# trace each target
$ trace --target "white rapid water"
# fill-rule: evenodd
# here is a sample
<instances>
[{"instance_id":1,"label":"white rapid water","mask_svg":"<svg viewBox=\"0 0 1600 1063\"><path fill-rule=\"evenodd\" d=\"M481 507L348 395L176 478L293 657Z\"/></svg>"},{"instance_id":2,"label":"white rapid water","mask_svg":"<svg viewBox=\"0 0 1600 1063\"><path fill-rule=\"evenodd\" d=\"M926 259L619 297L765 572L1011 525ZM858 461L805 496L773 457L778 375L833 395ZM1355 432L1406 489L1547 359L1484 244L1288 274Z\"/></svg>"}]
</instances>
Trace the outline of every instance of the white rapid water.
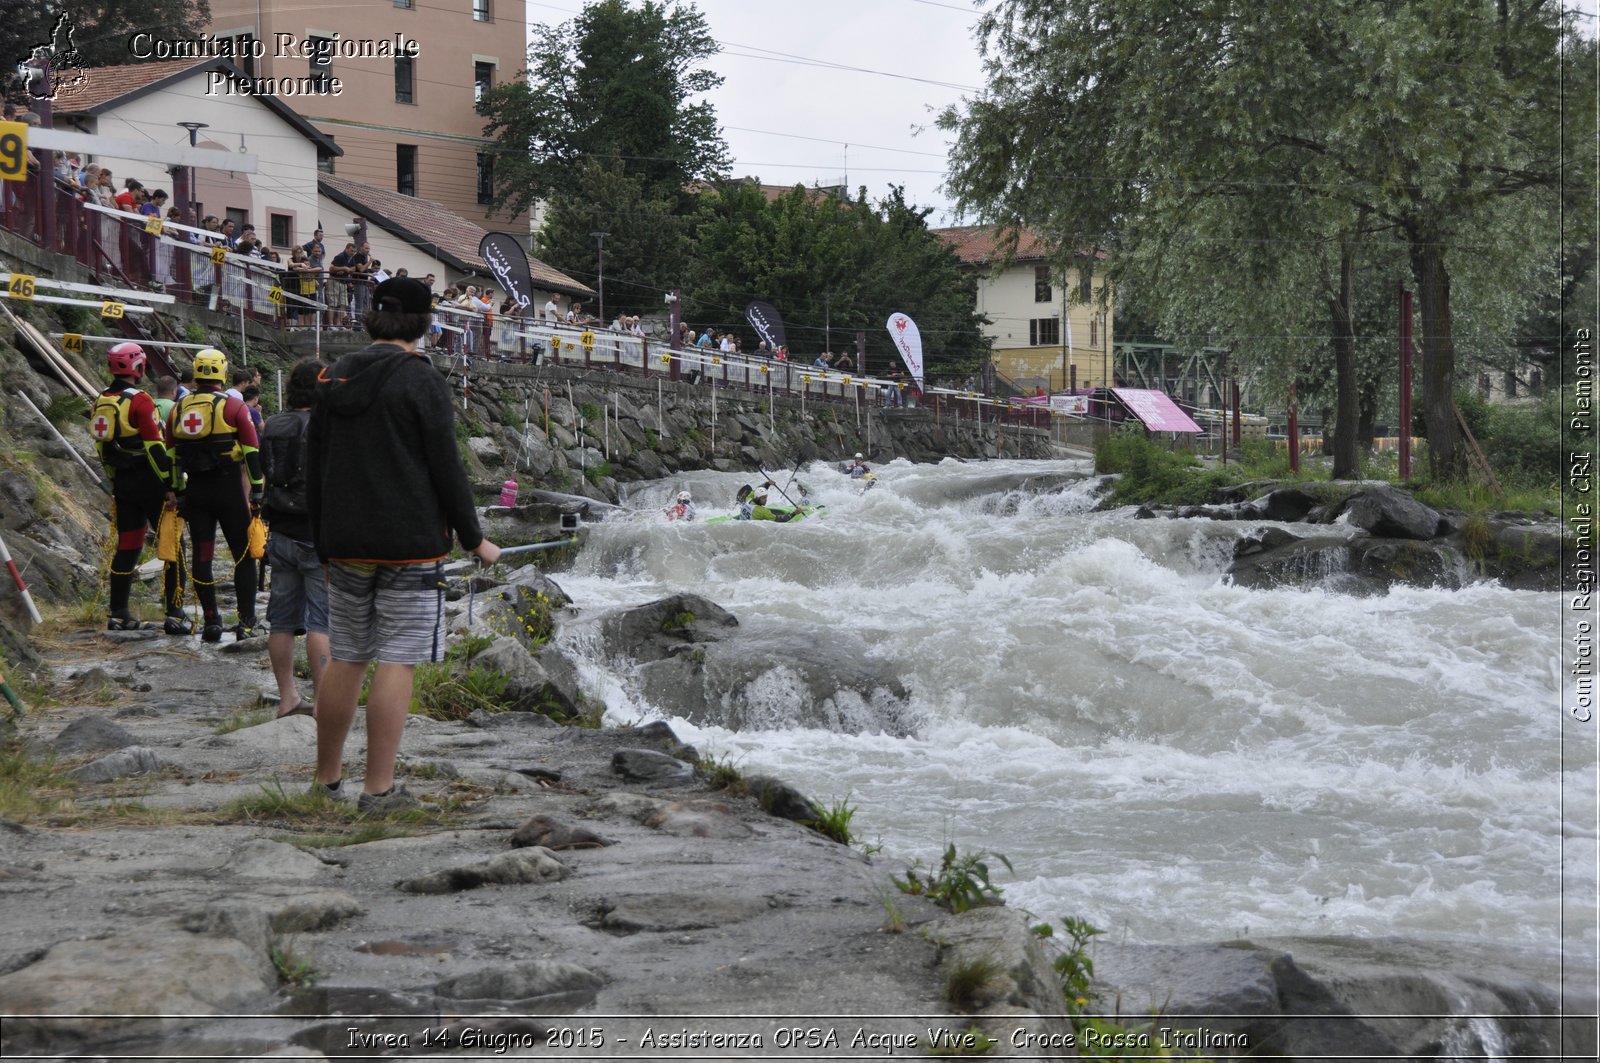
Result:
<instances>
[{"instance_id":1,"label":"white rapid water","mask_svg":"<svg viewBox=\"0 0 1600 1063\"><path fill-rule=\"evenodd\" d=\"M1244 525L1092 513L1079 462L945 463L935 466L888 465L867 494L820 464L801 474L829 514L797 524L665 524L658 512L671 491L692 487L703 518L727 511L744 476L701 472L634 494L638 515L596 526L574 570L555 577L581 609L634 605L682 590L702 594L747 622L781 625L799 644L855 636L910 688L922 725L913 738L789 728L740 733L674 719L631 693L629 677L595 661L586 676L616 722L666 716L686 740L743 768L782 776L824 804L847 798L858 837L882 845L886 860L936 862L945 844L1005 854L1016 873L995 866L1008 902L1051 920L1078 914L1129 941L1183 942L1247 935L1353 934L1515 941L1541 948L1594 937L1587 905L1576 905L1561 928L1563 896L1594 896L1594 731L1565 721L1558 701L1560 596L1477 585L1461 591L1402 589L1376 599L1312 591L1232 588L1220 578Z\"/></svg>"}]
</instances>

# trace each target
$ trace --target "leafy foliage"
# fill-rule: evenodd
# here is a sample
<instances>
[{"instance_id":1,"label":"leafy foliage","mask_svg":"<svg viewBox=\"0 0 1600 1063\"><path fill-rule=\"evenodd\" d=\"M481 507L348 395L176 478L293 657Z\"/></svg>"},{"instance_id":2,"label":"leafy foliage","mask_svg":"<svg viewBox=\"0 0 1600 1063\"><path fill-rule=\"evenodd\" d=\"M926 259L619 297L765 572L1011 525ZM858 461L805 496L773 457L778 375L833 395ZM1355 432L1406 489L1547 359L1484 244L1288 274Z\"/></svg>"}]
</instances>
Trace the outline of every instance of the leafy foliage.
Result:
<instances>
[{"instance_id":1,"label":"leafy foliage","mask_svg":"<svg viewBox=\"0 0 1600 1063\"><path fill-rule=\"evenodd\" d=\"M7 98L19 98L23 88L13 73L15 65L29 59L34 48L51 42L52 33L63 10L69 13L73 31L70 42L82 67L128 65L139 61L128 46L128 38L138 31L149 32L154 39L166 41L193 39L212 21L208 0L71 0L0 0L0 68L7 78ZM56 47L64 47L66 42L58 39ZM70 78L70 69L61 72Z\"/></svg>"},{"instance_id":2,"label":"leafy foliage","mask_svg":"<svg viewBox=\"0 0 1600 1063\"><path fill-rule=\"evenodd\" d=\"M986 346L975 307L975 278L963 271L954 252L926 227L930 210L909 205L898 187L874 205L867 202L863 189L853 201L798 186L769 202L760 185L748 181L724 182L702 197L695 226L693 274L684 311L690 320L745 334L744 307L754 298L768 299L782 312L793 356L803 362L830 343L835 352L853 350L856 330L867 333L867 371L875 375L901 365L885 329L891 313L902 312L916 320L924 341L925 371L930 375L968 373L981 363ZM749 332L746 350L755 349L755 336Z\"/></svg>"},{"instance_id":3,"label":"leafy foliage","mask_svg":"<svg viewBox=\"0 0 1600 1063\"><path fill-rule=\"evenodd\" d=\"M908 869L904 879L891 878L898 889L910 895L924 896L957 914L976 907L1001 905L1003 901L1001 888L992 883L987 858L994 857L1009 871L1013 870L1010 862L1004 855L984 851L960 855L952 842L947 846L937 871L925 869L919 861Z\"/></svg>"},{"instance_id":4,"label":"leafy foliage","mask_svg":"<svg viewBox=\"0 0 1600 1063\"><path fill-rule=\"evenodd\" d=\"M495 207L513 215L527 209L537 200L580 193L581 163L587 159L620 164L623 173L639 180L649 196L676 197L690 182L719 176L725 171L727 150L709 102L690 103L722 83L723 78L705 65L720 50L700 12L691 4L668 4L645 0L636 7L625 0L598 0L565 24L535 26L527 74L489 90L480 106L487 120L485 135L498 139L501 148L495 160Z\"/></svg>"},{"instance_id":5,"label":"leafy foliage","mask_svg":"<svg viewBox=\"0 0 1600 1063\"><path fill-rule=\"evenodd\" d=\"M1067 256L1096 243L1113 248L1111 269L1123 292L1154 293L1156 317L1199 331L1221 326L1225 342L1265 340L1278 348L1254 356L1277 363L1280 378L1295 374L1307 339L1348 333L1351 315L1407 274L1417 289L1424 408L1435 469L1453 475L1460 466L1451 402L1456 376L1454 277L1552 256L1557 198L1593 193L1595 153L1562 151L1563 122L1593 129L1595 45L1559 6L1340 0L1272 13L1215 0L1182 5L1160 0L1009 0L989 8L978 23L990 81L985 92L942 114L940 125L958 133L950 190L986 219L1036 230ZM1526 291L1502 284L1515 298L1496 301L1479 334L1505 337L1525 308ZM1362 294L1350 297L1349 270L1356 270ZM1060 180L1063 174L1106 175L1102 180ZM1347 356L1341 387L1355 387Z\"/></svg>"},{"instance_id":6,"label":"leafy foliage","mask_svg":"<svg viewBox=\"0 0 1600 1063\"><path fill-rule=\"evenodd\" d=\"M1218 470L1204 470L1190 452L1169 450L1146 438L1142 430L1127 428L1108 437L1096 448L1096 471L1103 473L1121 473L1111 495L1113 504L1130 504L1148 502L1181 505L1199 505L1212 501L1216 490L1228 482L1228 475Z\"/></svg>"}]
</instances>

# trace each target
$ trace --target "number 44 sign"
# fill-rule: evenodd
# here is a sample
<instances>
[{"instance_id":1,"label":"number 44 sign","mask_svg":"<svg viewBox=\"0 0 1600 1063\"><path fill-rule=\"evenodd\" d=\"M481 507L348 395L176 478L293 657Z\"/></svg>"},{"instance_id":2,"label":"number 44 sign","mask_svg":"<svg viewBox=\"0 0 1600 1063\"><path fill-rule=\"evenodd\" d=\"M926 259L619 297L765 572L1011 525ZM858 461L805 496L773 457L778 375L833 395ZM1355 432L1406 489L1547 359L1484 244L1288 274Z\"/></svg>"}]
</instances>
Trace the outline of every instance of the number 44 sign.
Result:
<instances>
[{"instance_id":1,"label":"number 44 sign","mask_svg":"<svg viewBox=\"0 0 1600 1063\"><path fill-rule=\"evenodd\" d=\"M25 180L27 176L28 153L27 148L27 125L19 122L0 122L0 178L7 180Z\"/></svg>"}]
</instances>

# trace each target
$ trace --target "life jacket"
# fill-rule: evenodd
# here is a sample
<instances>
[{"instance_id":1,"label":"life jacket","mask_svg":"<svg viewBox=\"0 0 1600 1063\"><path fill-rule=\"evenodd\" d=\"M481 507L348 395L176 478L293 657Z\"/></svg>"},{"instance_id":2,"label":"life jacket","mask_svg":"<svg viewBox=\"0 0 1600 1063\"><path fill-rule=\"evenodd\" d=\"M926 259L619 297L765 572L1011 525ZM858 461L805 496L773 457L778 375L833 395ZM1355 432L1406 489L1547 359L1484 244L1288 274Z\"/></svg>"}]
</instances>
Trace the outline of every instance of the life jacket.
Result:
<instances>
[{"instance_id":1,"label":"life jacket","mask_svg":"<svg viewBox=\"0 0 1600 1063\"><path fill-rule=\"evenodd\" d=\"M89 424L90 434L100 446L101 459L114 469L128 469L148 465L143 441L131 418L132 399L142 393L136 388L128 387L115 394L100 394L90 411Z\"/></svg>"},{"instance_id":2,"label":"life jacket","mask_svg":"<svg viewBox=\"0 0 1600 1063\"><path fill-rule=\"evenodd\" d=\"M178 402L172 425L172 438L180 466L187 473L201 473L211 471L242 460L236 429L225 421L224 412L228 397L223 392L192 392Z\"/></svg>"},{"instance_id":3,"label":"life jacket","mask_svg":"<svg viewBox=\"0 0 1600 1063\"><path fill-rule=\"evenodd\" d=\"M261 439L261 449L266 475L264 505L271 515L305 515L309 512L306 495L306 443L310 414L309 410L293 410L277 414L267 420Z\"/></svg>"}]
</instances>

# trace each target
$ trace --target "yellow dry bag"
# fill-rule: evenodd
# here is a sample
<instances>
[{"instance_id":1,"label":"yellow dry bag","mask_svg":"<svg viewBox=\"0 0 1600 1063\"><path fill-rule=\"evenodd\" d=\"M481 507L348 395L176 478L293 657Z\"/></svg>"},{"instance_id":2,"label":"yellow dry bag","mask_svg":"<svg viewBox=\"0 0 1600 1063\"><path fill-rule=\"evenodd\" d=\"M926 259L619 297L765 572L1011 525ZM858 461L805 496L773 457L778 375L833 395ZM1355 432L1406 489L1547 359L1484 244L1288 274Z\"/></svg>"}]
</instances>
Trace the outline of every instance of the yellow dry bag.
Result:
<instances>
[{"instance_id":1,"label":"yellow dry bag","mask_svg":"<svg viewBox=\"0 0 1600 1063\"><path fill-rule=\"evenodd\" d=\"M168 501L163 507L157 526L156 557L164 562L177 562L180 556L183 522L174 503Z\"/></svg>"},{"instance_id":2,"label":"yellow dry bag","mask_svg":"<svg viewBox=\"0 0 1600 1063\"><path fill-rule=\"evenodd\" d=\"M259 559L264 556L268 535L267 529L260 516L252 516L247 533L248 553L251 558Z\"/></svg>"}]
</instances>

